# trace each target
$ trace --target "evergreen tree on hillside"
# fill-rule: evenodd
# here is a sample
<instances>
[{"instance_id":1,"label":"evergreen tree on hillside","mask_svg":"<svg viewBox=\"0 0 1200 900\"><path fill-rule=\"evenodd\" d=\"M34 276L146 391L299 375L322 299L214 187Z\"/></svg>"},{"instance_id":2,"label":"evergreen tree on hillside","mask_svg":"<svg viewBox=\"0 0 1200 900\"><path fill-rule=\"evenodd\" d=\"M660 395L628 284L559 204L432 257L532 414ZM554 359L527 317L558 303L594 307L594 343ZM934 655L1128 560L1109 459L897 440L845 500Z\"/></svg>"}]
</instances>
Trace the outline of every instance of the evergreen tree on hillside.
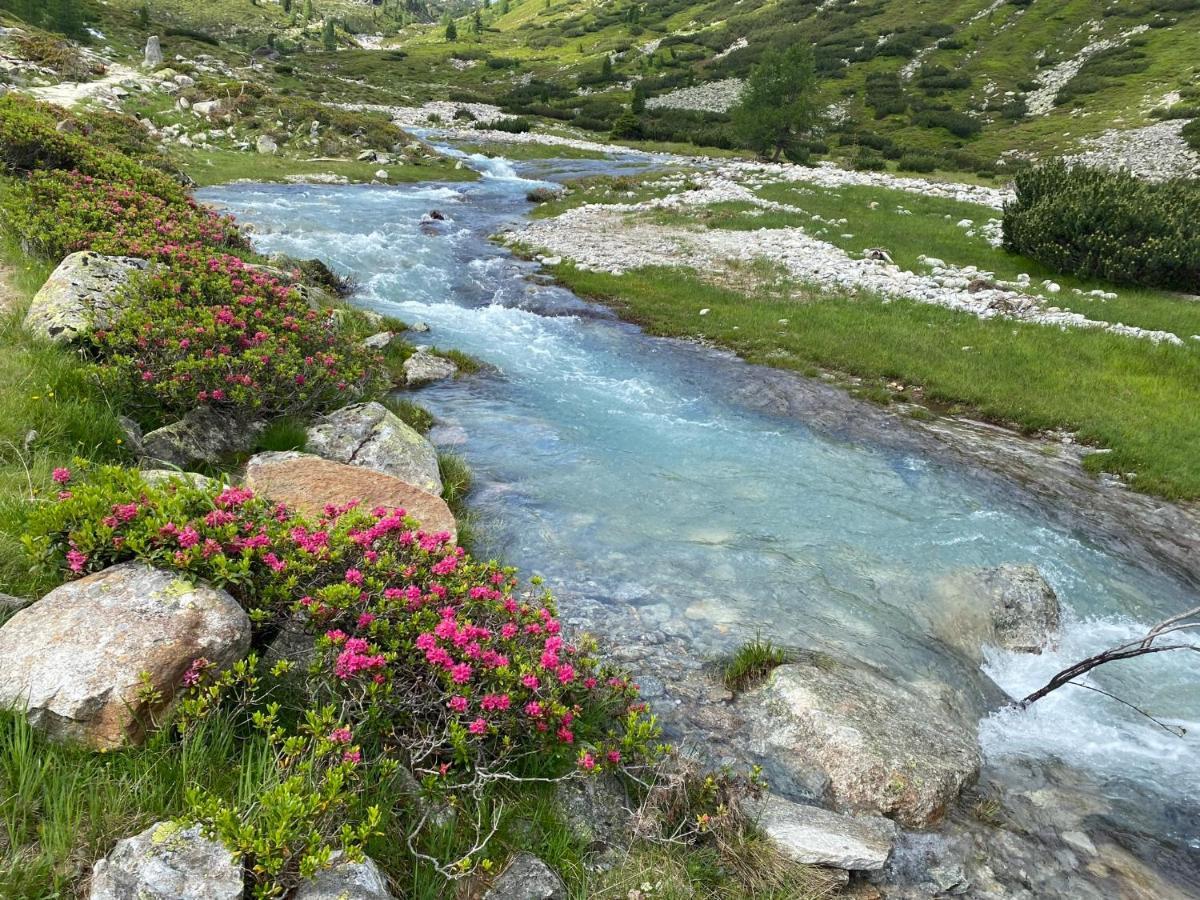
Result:
<instances>
[{"instance_id":1,"label":"evergreen tree on hillside","mask_svg":"<svg viewBox=\"0 0 1200 900\"><path fill-rule=\"evenodd\" d=\"M506 15L510 10L510 4L509 0L500 0L500 15Z\"/></svg>"},{"instance_id":2,"label":"evergreen tree on hillside","mask_svg":"<svg viewBox=\"0 0 1200 900\"><path fill-rule=\"evenodd\" d=\"M611 80L613 73L613 63L610 55L606 53L603 58L601 68L601 77L605 80Z\"/></svg>"},{"instance_id":3,"label":"evergreen tree on hillside","mask_svg":"<svg viewBox=\"0 0 1200 900\"><path fill-rule=\"evenodd\" d=\"M808 44L796 43L782 50L768 50L750 73L739 104L733 111L734 126L743 142L763 156L776 160L816 128L820 121L820 104L816 88L817 81L813 53Z\"/></svg>"},{"instance_id":4,"label":"evergreen tree on hillside","mask_svg":"<svg viewBox=\"0 0 1200 900\"><path fill-rule=\"evenodd\" d=\"M285 14L290 14L292 10L292 0L282 0L282 9Z\"/></svg>"},{"instance_id":5,"label":"evergreen tree on hillside","mask_svg":"<svg viewBox=\"0 0 1200 900\"><path fill-rule=\"evenodd\" d=\"M452 42L457 41L458 37L457 28L454 19L448 19L445 30L445 36L447 41Z\"/></svg>"},{"instance_id":6,"label":"evergreen tree on hillside","mask_svg":"<svg viewBox=\"0 0 1200 900\"><path fill-rule=\"evenodd\" d=\"M72 37L80 38L85 36L83 17L78 0L47 0L44 9L48 29Z\"/></svg>"},{"instance_id":7,"label":"evergreen tree on hillside","mask_svg":"<svg viewBox=\"0 0 1200 900\"><path fill-rule=\"evenodd\" d=\"M337 44L334 20L331 18L326 18L324 25L322 37L323 44L325 51L333 51L337 49Z\"/></svg>"},{"instance_id":8,"label":"evergreen tree on hillside","mask_svg":"<svg viewBox=\"0 0 1200 900\"><path fill-rule=\"evenodd\" d=\"M314 13L312 0L305 0L303 8L303 17L306 22L311 21Z\"/></svg>"},{"instance_id":9,"label":"evergreen tree on hillside","mask_svg":"<svg viewBox=\"0 0 1200 900\"><path fill-rule=\"evenodd\" d=\"M480 9L476 8L473 15L472 22L472 30L477 36L482 34L483 28L483 24L482 15Z\"/></svg>"}]
</instances>

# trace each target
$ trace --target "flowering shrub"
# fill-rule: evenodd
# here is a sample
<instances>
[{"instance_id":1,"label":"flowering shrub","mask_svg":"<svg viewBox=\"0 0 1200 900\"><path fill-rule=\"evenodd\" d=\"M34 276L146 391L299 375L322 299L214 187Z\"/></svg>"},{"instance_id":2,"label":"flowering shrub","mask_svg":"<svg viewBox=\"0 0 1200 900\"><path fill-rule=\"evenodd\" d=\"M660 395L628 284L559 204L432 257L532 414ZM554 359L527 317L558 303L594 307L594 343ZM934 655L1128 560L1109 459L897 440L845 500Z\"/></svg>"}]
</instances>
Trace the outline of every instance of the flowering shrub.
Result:
<instances>
[{"instance_id":1,"label":"flowering shrub","mask_svg":"<svg viewBox=\"0 0 1200 900\"><path fill-rule=\"evenodd\" d=\"M343 761L373 765L399 761L421 776L429 790L447 793L475 790L521 766L588 773L645 762L656 753L657 729L628 678L599 664L590 640L574 640L564 633L549 595L521 595L513 570L473 560L445 534L422 533L401 509L329 508L318 521L307 521L238 487L197 488L180 480L149 486L136 471L105 466L82 481L70 472L59 472L60 498L34 514L26 544L43 565L60 566L77 576L132 558L179 571L227 589L248 611L262 636L293 613L314 637L315 656L306 679L306 707L335 707L340 717L326 737L343 746ZM199 698L187 709L193 717L221 698L213 680L223 677L198 663L186 678Z\"/></svg>"},{"instance_id":2,"label":"flowering shrub","mask_svg":"<svg viewBox=\"0 0 1200 900\"><path fill-rule=\"evenodd\" d=\"M78 250L91 249L104 254L133 256L152 259L168 255L178 247L245 250L248 246L232 219L201 207L181 192L155 192L145 189L142 178L113 180L73 171L34 172L13 188L5 203L5 223L34 252L56 258Z\"/></svg>"},{"instance_id":3,"label":"flowering shrub","mask_svg":"<svg viewBox=\"0 0 1200 900\"><path fill-rule=\"evenodd\" d=\"M204 403L271 415L326 408L384 385L384 366L376 354L340 334L332 310L313 310L296 289L236 257L164 242L154 253L164 263L136 280L128 308L112 328L92 335L104 382L148 407L181 414Z\"/></svg>"}]
</instances>

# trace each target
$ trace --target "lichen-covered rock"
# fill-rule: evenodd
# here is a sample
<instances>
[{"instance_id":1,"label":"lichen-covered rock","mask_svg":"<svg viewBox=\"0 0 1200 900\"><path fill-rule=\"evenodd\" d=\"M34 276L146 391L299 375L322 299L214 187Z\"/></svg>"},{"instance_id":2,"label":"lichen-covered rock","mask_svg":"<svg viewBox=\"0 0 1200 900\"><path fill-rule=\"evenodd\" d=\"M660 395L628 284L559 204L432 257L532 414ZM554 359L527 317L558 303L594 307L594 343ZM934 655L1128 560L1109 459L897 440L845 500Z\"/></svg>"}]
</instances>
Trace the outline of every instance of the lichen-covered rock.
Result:
<instances>
[{"instance_id":1,"label":"lichen-covered rock","mask_svg":"<svg viewBox=\"0 0 1200 900\"><path fill-rule=\"evenodd\" d=\"M247 614L228 593L139 563L125 563L66 584L12 616L0 630L0 705L24 708L30 722L54 738L80 741L96 749L113 749L143 740L148 727L170 706L190 665L200 657L222 668L234 663L248 652L251 630Z\"/></svg>"},{"instance_id":2,"label":"lichen-covered rock","mask_svg":"<svg viewBox=\"0 0 1200 900\"><path fill-rule=\"evenodd\" d=\"M396 338L396 333L391 331L384 331L371 335L363 340L362 344L366 349L376 351L382 351L392 344Z\"/></svg>"},{"instance_id":3,"label":"lichen-covered rock","mask_svg":"<svg viewBox=\"0 0 1200 900\"><path fill-rule=\"evenodd\" d=\"M747 810L771 842L784 856L799 864L823 866L854 871L873 871L883 868L891 853L896 834L896 826L890 821L877 816L850 817L813 806L795 803L768 793L762 799L749 801Z\"/></svg>"},{"instance_id":4,"label":"lichen-covered rock","mask_svg":"<svg viewBox=\"0 0 1200 900\"><path fill-rule=\"evenodd\" d=\"M314 455L291 452L269 452L255 455L247 464L245 484L256 492L310 516L322 515L327 505L342 506L356 499L365 511L377 507L400 508L420 523L421 529L429 533L448 532L453 538L457 532L454 517L444 500L400 479L368 469L327 460Z\"/></svg>"},{"instance_id":5,"label":"lichen-covered rock","mask_svg":"<svg viewBox=\"0 0 1200 900\"><path fill-rule=\"evenodd\" d=\"M259 154L269 155L273 155L278 152L278 146L275 140L269 135L263 134L258 137L255 144L256 150Z\"/></svg>"},{"instance_id":6,"label":"lichen-covered rock","mask_svg":"<svg viewBox=\"0 0 1200 900\"><path fill-rule=\"evenodd\" d=\"M440 495L443 487L440 476L436 451L429 441L377 401L344 407L330 414L308 430L306 446L310 452L329 460L375 470L398 478L431 493Z\"/></svg>"},{"instance_id":7,"label":"lichen-covered rock","mask_svg":"<svg viewBox=\"0 0 1200 900\"><path fill-rule=\"evenodd\" d=\"M198 826L185 829L171 822L161 822L132 837L120 841L108 855L94 864L88 900L242 900L244 889L242 868L223 845L202 835Z\"/></svg>"},{"instance_id":8,"label":"lichen-covered rock","mask_svg":"<svg viewBox=\"0 0 1200 900\"><path fill-rule=\"evenodd\" d=\"M162 469L147 469L140 472L142 479L147 483L153 486L161 486L170 482L175 481L195 487L205 491L215 484L215 480L199 473L178 470Z\"/></svg>"},{"instance_id":9,"label":"lichen-covered rock","mask_svg":"<svg viewBox=\"0 0 1200 900\"><path fill-rule=\"evenodd\" d=\"M1061 623L1061 608L1056 594L1035 565L1004 565L1000 567L959 571L941 579L936 588L942 600L940 618L935 623L935 629L946 642L977 662L982 658L982 646L989 645L1016 652L1039 653L1056 642Z\"/></svg>"},{"instance_id":10,"label":"lichen-covered rock","mask_svg":"<svg viewBox=\"0 0 1200 900\"><path fill-rule=\"evenodd\" d=\"M419 346L413 354L403 364L407 386L416 387L453 377L458 371L457 367L451 360L435 355L429 347Z\"/></svg>"},{"instance_id":11,"label":"lichen-covered rock","mask_svg":"<svg viewBox=\"0 0 1200 900\"><path fill-rule=\"evenodd\" d=\"M591 857L589 864L604 867L615 861L618 855L629 846L632 829L632 814L624 786L613 776L601 776L572 779L560 782L555 791L556 803L567 827L577 839L584 842Z\"/></svg>"},{"instance_id":12,"label":"lichen-covered rock","mask_svg":"<svg viewBox=\"0 0 1200 900\"><path fill-rule=\"evenodd\" d=\"M135 272L145 269L148 264L145 260L128 257L106 256L90 251L79 251L64 258L34 297L24 321L27 330L59 342L67 342L111 326L121 314L120 293Z\"/></svg>"},{"instance_id":13,"label":"lichen-covered rock","mask_svg":"<svg viewBox=\"0 0 1200 900\"><path fill-rule=\"evenodd\" d=\"M765 685L744 695L739 702L761 751L799 783L811 783L814 771L828 779L828 792L836 806L844 810L882 814L911 827L924 827L939 820L964 788L977 778L981 763L974 724L937 693L897 682L876 669L815 654L804 654L792 663L776 668Z\"/></svg>"},{"instance_id":14,"label":"lichen-covered rock","mask_svg":"<svg viewBox=\"0 0 1200 900\"><path fill-rule=\"evenodd\" d=\"M319 872L314 878L301 884L295 892L293 900L393 900L393 896L389 891L385 876L371 859L365 858L362 863L339 859L342 853L334 852L332 866Z\"/></svg>"},{"instance_id":15,"label":"lichen-covered rock","mask_svg":"<svg viewBox=\"0 0 1200 900\"><path fill-rule=\"evenodd\" d=\"M206 406L191 411L178 421L145 434L142 440L142 456L145 463L188 469L205 464L217 464L227 455L248 450L265 427L262 422L239 422Z\"/></svg>"},{"instance_id":16,"label":"lichen-covered rock","mask_svg":"<svg viewBox=\"0 0 1200 900\"><path fill-rule=\"evenodd\" d=\"M520 852L514 856L506 869L496 880L484 896L484 900L567 900L567 890L560 877L538 857L526 852Z\"/></svg>"}]
</instances>

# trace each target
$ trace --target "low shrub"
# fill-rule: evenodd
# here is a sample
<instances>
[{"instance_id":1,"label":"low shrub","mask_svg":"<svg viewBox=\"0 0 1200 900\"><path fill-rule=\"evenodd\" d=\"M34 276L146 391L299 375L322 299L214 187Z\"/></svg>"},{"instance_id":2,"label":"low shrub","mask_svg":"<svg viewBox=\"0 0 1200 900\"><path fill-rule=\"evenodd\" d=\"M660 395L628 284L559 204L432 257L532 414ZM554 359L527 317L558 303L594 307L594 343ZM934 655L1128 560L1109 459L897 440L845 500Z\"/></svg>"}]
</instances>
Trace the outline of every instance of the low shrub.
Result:
<instances>
[{"instance_id":1,"label":"low shrub","mask_svg":"<svg viewBox=\"0 0 1200 900\"><path fill-rule=\"evenodd\" d=\"M899 170L921 173L930 173L936 170L938 166L937 158L929 155L910 153L906 153L900 157L897 166Z\"/></svg>"},{"instance_id":2,"label":"low shrub","mask_svg":"<svg viewBox=\"0 0 1200 900\"><path fill-rule=\"evenodd\" d=\"M490 123L487 127L494 130L510 133L524 133L530 131L532 127L532 123L527 119L520 117L507 117L498 119Z\"/></svg>"},{"instance_id":3,"label":"low shrub","mask_svg":"<svg viewBox=\"0 0 1200 900\"><path fill-rule=\"evenodd\" d=\"M333 310L313 310L298 291L234 256L170 246L159 248L154 254L165 262L136 279L130 290L128 307L112 328L92 335L91 344L98 356L102 382L146 409L182 415L199 404L271 416L323 410L384 385L382 363L358 343L338 339L338 325Z\"/></svg>"},{"instance_id":4,"label":"low shrub","mask_svg":"<svg viewBox=\"0 0 1200 900\"><path fill-rule=\"evenodd\" d=\"M1005 248L1025 254L1061 272L1120 283L1145 285L1200 293L1200 233L1194 224L1200 220L1200 182L1181 179L1159 183L1144 182L1127 173L1069 166L1059 161L1017 174L1015 181L1015 199L1006 206L1003 218Z\"/></svg>"},{"instance_id":5,"label":"low shrub","mask_svg":"<svg viewBox=\"0 0 1200 900\"><path fill-rule=\"evenodd\" d=\"M154 258L172 253L180 247L237 250L249 249L233 221L198 205L176 186L164 191L147 190L144 177L115 180L69 171L35 171L8 191L2 210L4 223L29 250L54 259L78 250L93 249L99 253ZM138 167L140 177L148 170Z\"/></svg>"},{"instance_id":6,"label":"low shrub","mask_svg":"<svg viewBox=\"0 0 1200 900\"><path fill-rule=\"evenodd\" d=\"M1185 125L1181 132L1182 136L1192 149L1200 152L1200 118Z\"/></svg>"},{"instance_id":7,"label":"low shrub","mask_svg":"<svg viewBox=\"0 0 1200 900\"><path fill-rule=\"evenodd\" d=\"M296 873L321 865L330 849L355 848L377 818L353 819L340 790L328 791L360 773L383 773L402 766L417 774L428 792L445 797L470 793L499 778L519 778L531 768L541 776L589 773L648 762L658 753L656 728L626 676L599 665L592 641L565 636L548 593L519 591L515 571L472 559L445 534L426 534L399 509L329 508L319 521L304 520L240 487L199 488L181 479L151 486L134 470L100 466L84 472L58 471L59 499L41 506L31 521L27 545L39 565L82 575L134 558L222 587L247 608L261 640L293 615L313 639L314 657L304 677L298 720L288 723L266 678L251 661L223 674L197 659L184 679L191 689L182 706L184 729L235 703L242 704L299 769L286 771L288 789L235 806L194 793L193 815L234 849L260 853L261 872L251 867L259 897L292 886ZM289 806L294 814L274 826L269 813ZM273 667L272 676L301 675L283 662Z\"/></svg>"}]
</instances>

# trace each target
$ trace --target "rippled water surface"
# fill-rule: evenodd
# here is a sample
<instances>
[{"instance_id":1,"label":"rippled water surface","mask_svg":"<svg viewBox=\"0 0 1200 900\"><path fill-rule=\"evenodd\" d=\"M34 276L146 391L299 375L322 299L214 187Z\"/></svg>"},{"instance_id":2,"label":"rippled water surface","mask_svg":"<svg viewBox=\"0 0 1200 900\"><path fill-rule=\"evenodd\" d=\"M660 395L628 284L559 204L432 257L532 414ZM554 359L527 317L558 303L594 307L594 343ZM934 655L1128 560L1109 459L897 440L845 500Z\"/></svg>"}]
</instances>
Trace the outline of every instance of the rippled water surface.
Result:
<instances>
[{"instance_id":1,"label":"rippled water surface","mask_svg":"<svg viewBox=\"0 0 1200 900\"><path fill-rule=\"evenodd\" d=\"M529 184L503 163L475 160L488 174L472 184L344 187L235 185L201 193L256 225L258 247L302 257L319 256L361 282L360 303L407 320L429 322L431 344L465 350L497 371L424 390L419 398L443 420L435 437L468 459L478 477L475 499L489 550L564 590L662 610L681 624L698 656L714 657L758 630L780 642L830 648L918 677L939 659L928 635L952 621L955 604L938 582L957 568L1035 562L1060 593L1069 620L1061 649L1039 658L991 654L987 672L1011 693L1026 692L1071 660L1136 632L1189 600L1179 586L1127 561L1117 560L1044 523L972 474L876 446L854 445L791 420L747 410L730 386L744 381L746 367L720 354L643 334L537 276L536 265L515 260L486 237L526 213ZM1068 687L1022 716L1002 716L985 721L981 734L989 759L1060 756L1064 761L1200 802L1200 677L1189 652L1112 665L1093 683L1131 698L1163 720L1190 732L1182 740L1097 693ZM638 166L629 160L522 163L520 173L534 179ZM1200 843L1200 827L1174 824L1175 837ZM446 222L421 223L431 208L447 214Z\"/></svg>"}]
</instances>

